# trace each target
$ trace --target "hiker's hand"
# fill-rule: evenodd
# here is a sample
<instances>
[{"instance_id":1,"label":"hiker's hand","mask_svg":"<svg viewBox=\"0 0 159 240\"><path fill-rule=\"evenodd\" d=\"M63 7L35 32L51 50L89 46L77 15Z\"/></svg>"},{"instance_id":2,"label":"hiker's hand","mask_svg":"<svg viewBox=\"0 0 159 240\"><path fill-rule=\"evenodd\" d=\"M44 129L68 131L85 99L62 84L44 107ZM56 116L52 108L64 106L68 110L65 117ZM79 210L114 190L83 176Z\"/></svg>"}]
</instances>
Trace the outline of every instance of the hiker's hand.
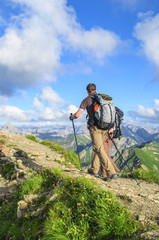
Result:
<instances>
[{"instance_id":1,"label":"hiker's hand","mask_svg":"<svg viewBox=\"0 0 159 240\"><path fill-rule=\"evenodd\" d=\"M109 131L109 134L113 134L113 129L112 127Z\"/></svg>"},{"instance_id":2,"label":"hiker's hand","mask_svg":"<svg viewBox=\"0 0 159 240\"><path fill-rule=\"evenodd\" d=\"M70 115L69 119L72 120L74 119L74 115Z\"/></svg>"}]
</instances>

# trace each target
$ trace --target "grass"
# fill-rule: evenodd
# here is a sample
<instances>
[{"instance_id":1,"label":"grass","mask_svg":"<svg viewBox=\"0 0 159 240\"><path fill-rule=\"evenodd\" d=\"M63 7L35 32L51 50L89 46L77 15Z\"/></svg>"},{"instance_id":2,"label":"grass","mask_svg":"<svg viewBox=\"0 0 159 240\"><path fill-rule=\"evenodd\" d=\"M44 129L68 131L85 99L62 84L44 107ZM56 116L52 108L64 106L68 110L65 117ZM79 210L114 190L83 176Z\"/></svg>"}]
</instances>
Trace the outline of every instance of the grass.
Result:
<instances>
[{"instance_id":1,"label":"grass","mask_svg":"<svg viewBox=\"0 0 159 240\"><path fill-rule=\"evenodd\" d=\"M36 239L49 240L67 239L68 240L83 240L126 239L133 239L135 233L136 235L140 229L136 221L124 207L117 201L115 196L111 192L100 189L93 183L89 180L84 178L78 178L74 179L65 177L61 178L63 174L57 169L41 168L28 179L19 185L18 186L13 196L0 202L1 207L0 210L0 239L32 240ZM37 194L37 197L25 203L26 207L23 209L25 216L21 219L17 219L17 206L19 201L26 199L24 197L32 194ZM51 192L58 196L53 202L46 196ZM42 208L42 212L35 217L31 214L40 208ZM58 185L60 179L62 185Z\"/></svg>"},{"instance_id":2,"label":"grass","mask_svg":"<svg viewBox=\"0 0 159 240\"><path fill-rule=\"evenodd\" d=\"M157 171L145 170L141 168L137 169L136 169L132 171L133 173L133 175L132 174L131 172L126 173L127 172L122 172L122 175L120 176L124 177L128 177L133 178L133 176L134 175L135 178L141 180L143 180L150 183L155 183L159 184L159 176Z\"/></svg>"},{"instance_id":3,"label":"grass","mask_svg":"<svg viewBox=\"0 0 159 240\"><path fill-rule=\"evenodd\" d=\"M12 174L13 174L17 171L15 170L18 166L18 163L12 162L10 162L4 165L1 165L0 169L2 172L2 176L6 177L7 175L9 179L11 178Z\"/></svg>"},{"instance_id":4,"label":"grass","mask_svg":"<svg viewBox=\"0 0 159 240\"><path fill-rule=\"evenodd\" d=\"M39 140L37 140L35 136L31 135L27 136L26 137L26 138L35 142L38 142L39 144Z\"/></svg>"},{"instance_id":5,"label":"grass","mask_svg":"<svg viewBox=\"0 0 159 240\"><path fill-rule=\"evenodd\" d=\"M51 142L47 140L45 140L40 143L43 145L49 147L52 151L56 151L57 152L63 156L65 160L64 162L62 161L58 161L59 164L64 165L67 167L72 167L73 164L75 168L80 169L81 169L79 160L78 155L71 151L66 151L61 145Z\"/></svg>"},{"instance_id":6,"label":"grass","mask_svg":"<svg viewBox=\"0 0 159 240\"><path fill-rule=\"evenodd\" d=\"M58 144L53 143L47 140L43 140L41 143L41 144L46 146L50 148L54 151L56 151L60 153L64 153L65 149L61 146Z\"/></svg>"},{"instance_id":7,"label":"grass","mask_svg":"<svg viewBox=\"0 0 159 240\"><path fill-rule=\"evenodd\" d=\"M4 139L0 139L0 144L4 145L6 142Z\"/></svg>"}]
</instances>

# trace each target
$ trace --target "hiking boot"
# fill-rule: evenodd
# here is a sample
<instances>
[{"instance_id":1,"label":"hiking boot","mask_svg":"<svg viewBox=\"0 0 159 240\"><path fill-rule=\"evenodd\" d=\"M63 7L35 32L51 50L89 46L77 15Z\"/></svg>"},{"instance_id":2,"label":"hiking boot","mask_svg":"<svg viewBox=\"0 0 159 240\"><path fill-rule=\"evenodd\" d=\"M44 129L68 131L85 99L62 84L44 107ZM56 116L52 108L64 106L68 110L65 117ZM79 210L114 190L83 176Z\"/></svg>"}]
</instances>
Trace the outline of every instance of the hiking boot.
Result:
<instances>
[{"instance_id":1,"label":"hiking boot","mask_svg":"<svg viewBox=\"0 0 159 240\"><path fill-rule=\"evenodd\" d=\"M87 173L95 177L99 177L99 175L93 172L92 172L89 168Z\"/></svg>"},{"instance_id":2,"label":"hiking boot","mask_svg":"<svg viewBox=\"0 0 159 240\"><path fill-rule=\"evenodd\" d=\"M103 177L102 180L105 181L111 181L111 178L109 177Z\"/></svg>"},{"instance_id":3,"label":"hiking boot","mask_svg":"<svg viewBox=\"0 0 159 240\"><path fill-rule=\"evenodd\" d=\"M103 178L104 181L109 181L113 179L117 179L119 176L116 174L114 174L109 177Z\"/></svg>"},{"instance_id":4,"label":"hiking boot","mask_svg":"<svg viewBox=\"0 0 159 240\"><path fill-rule=\"evenodd\" d=\"M114 174L109 178L114 179L115 179L119 177L119 175L115 174Z\"/></svg>"}]
</instances>

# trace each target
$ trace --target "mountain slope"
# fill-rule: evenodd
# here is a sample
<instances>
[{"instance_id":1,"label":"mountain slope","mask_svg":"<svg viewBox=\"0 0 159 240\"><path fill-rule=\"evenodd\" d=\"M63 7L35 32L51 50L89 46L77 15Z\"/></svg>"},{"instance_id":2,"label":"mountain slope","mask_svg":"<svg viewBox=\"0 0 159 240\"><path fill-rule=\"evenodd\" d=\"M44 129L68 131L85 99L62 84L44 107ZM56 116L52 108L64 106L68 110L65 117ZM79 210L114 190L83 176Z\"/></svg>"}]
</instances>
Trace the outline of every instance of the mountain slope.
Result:
<instances>
[{"instance_id":1,"label":"mountain slope","mask_svg":"<svg viewBox=\"0 0 159 240\"><path fill-rule=\"evenodd\" d=\"M114 158L114 160L120 168L122 170L125 166L127 163L133 170L133 168L137 169L138 168L142 168L144 169L158 172L159 170L159 143L153 141L148 143L136 145L135 146L128 149L123 150L122 153L123 159L117 155Z\"/></svg>"},{"instance_id":2,"label":"mountain slope","mask_svg":"<svg viewBox=\"0 0 159 240\"><path fill-rule=\"evenodd\" d=\"M159 220L158 218L159 208L159 184L152 184L139 180L140 184L139 187L133 179L118 178L109 182L104 182L101 178L96 178L84 172L82 172L72 167L72 169L60 165L57 161L57 159L61 160L61 155L45 146L41 145L40 143L34 142L24 137L17 136L13 136L5 133L0 133L0 138L2 146L0 157L0 162L4 164L8 161L10 161L14 163L18 163L17 170L19 171L19 175L12 175L9 180L8 176L3 177L1 171L0 184L0 197L1 199L11 194L18 183L23 181L25 178L30 176L35 169L45 166L58 168L62 170L64 174L73 178L85 177L90 179L94 182L98 184L98 187L113 192L119 201L132 213L137 216L139 221L145 224L157 224ZM145 147L149 154L153 156L153 150L157 150L158 144L154 143L152 144L144 145L143 147L137 148L140 150ZM157 236L159 236L159 228L155 231L150 233L151 234L151 238L143 238L146 239L157 239ZM20 175L20 172L24 170L26 175ZM158 151L155 155L158 160ZM149 233L146 233L148 237Z\"/></svg>"}]
</instances>

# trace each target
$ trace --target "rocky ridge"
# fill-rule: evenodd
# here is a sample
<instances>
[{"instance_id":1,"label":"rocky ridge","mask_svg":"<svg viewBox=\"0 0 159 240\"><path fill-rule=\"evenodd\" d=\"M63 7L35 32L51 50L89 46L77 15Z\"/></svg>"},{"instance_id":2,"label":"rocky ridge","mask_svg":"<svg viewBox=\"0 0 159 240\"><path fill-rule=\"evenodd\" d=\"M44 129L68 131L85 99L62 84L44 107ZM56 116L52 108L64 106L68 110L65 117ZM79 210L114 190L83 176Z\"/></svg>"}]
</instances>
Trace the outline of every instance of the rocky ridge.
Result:
<instances>
[{"instance_id":1,"label":"rocky ridge","mask_svg":"<svg viewBox=\"0 0 159 240\"><path fill-rule=\"evenodd\" d=\"M91 176L84 172L78 170L73 167L71 168L67 168L59 164L59 162L64 160L62 156L56 152L53 151L47 147L21 136L13 136L6 133L0 132L0 138L1 142L6 142L2 146L0 153L0 164L5 164L5 162L18 163L17 171L10 176L5 176L5 178L0 175L0 198L10 195L14 191L14 187L21 181L30 175L30 169L36 169L42 166L49 167L56 167L63 171L65 175L68 175L72 177L85 177L90 179L98 184L98 186L104 189L109 190L114 193L114 194L123 205L132 213L137 216L138 216L138 220L145 224L158 225L159 227L159 184L151 184L143 181L139 181L140 185L137 185L136 181L132 179L128 179L120 178L113 180L109 182L104 182L102 179ZM142 234L143 239L159 239L159 228L157 230Z\"/></svg>"}]
</instances>

